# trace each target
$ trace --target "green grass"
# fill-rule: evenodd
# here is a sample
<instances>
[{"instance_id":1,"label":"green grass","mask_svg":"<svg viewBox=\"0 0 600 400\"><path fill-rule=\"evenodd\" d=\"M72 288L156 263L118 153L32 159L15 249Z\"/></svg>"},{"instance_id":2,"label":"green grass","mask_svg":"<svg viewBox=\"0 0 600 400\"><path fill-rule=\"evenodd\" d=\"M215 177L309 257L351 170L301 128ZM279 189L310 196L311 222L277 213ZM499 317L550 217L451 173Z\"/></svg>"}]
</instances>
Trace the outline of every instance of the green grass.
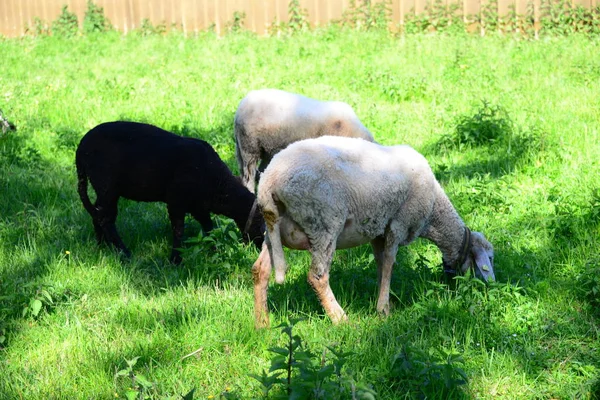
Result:
<instances>
[{"instance_id":1,"label":"green grass","mask_svg":"<svg viewBox=\"0 0 600 400\"><path fill-rule=\"evenodd\" d=\"M380 399L410 398L419 378L398 376L391 366L405 344L421 350L440 349L461 353L469 382L451 396L466 398L595 398L600 390L600 255L600 43L579 36L528 41L494 37L419 35L394 38L384 34L343 32L335 29L285 38L258 38L244 34L223 37L123 36L114 33L64 40L52 38L1 39L0 108L19 129L0 138L0 339L0 399L103 399L123 397L131 381L115 375L133 357L140 357L133 369L154 383L146 394L152 398L174 398L196 387L196 398L216 397L227 388L245 398L261 397L259 383L247 375L268 368L272 354L267 350L284 340L278 330L253 330L251 265L259 252L227 241L227 235L219 236L218 251L189 252L180 268L169 265L170 229L164 205L121 201L118 229L133 253L133 261L123 262L112 250L96 246L90 219L77 197L73 153L82 134L101 122L122 119L148 122L172 131L206 139L235 171L232 117L241 98L252 88L275 87L322 99L338 99L350 103L381 144L407 143L424 153L460 214L472 229L484 232L496 248L496 285L486 289L469 280L453 288L440 284L440 254L431 244L420 241L400 250L394 272L391 316L383 320L376 314L376 271L368 246L337 253L332 268L332 287L351 322L333 327L306 281L308 254L288 251L291 268L284 286L271 285L269 292L272 325L297 316L308 318L295 328L316 353L333 343L354 354L348 358L347 370L357 381L372 384ZM199 224L189 219L185 231L191 237L198 235ZM231 229L231 220L219 219L225 230Z\"/></svg>"}]
</instances>

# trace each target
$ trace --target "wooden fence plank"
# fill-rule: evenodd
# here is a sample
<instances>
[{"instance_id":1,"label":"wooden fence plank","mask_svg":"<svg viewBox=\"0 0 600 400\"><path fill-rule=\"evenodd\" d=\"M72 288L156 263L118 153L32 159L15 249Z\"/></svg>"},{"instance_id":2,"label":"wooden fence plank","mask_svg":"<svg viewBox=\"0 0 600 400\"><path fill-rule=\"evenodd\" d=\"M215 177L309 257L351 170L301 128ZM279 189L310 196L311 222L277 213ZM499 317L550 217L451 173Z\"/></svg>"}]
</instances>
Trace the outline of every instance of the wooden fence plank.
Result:
<instances>
[{"instance_id":1,"label":"wooden fence plank","mask_svg":"<svg viewBox=\"0 0 600 400\"><path fill-rule=\"evenodd\" d=\"M287 22L288 14L289 0L95 0L96 4L104 9L105 15L117 29L125 33L140 27L143 20L148 19L154 26L165 23L169 29L174 23L188 33L208 29L212 24L218 34L223 34L232 20L234 12L245 12L244 27L261 35L266 34L270 25L274 22ZM76 14L81 25L87 6L87 0L0 0L0 35L12 37L25 34L28 27L33 29L36 17L49 25L59 17L63 4L68 5L70 11ZM350 5L350 0L300 0L300 7L308 11L308 19L312 26L318 25L322 26L334 19L340 19L344 12ZM390 27L395 30L398 26L404 24L413 12L421 13L428 4L432 4L436 0L390 0L391 18ZM505 15L513 5L519 15L524 15L528 10L527 2L532 1L536 28L540 28L541 0L502 0L498 0L498 10L500 15ZM483 4L487 4L491 0L443 0L444 5L459 2L460 12L465 20L480 13ZM580 5L588 8L597 7L600 0L571 0L573 5ZM375 3L384 0L371 0Z\"/></svg>"}]
</instances>

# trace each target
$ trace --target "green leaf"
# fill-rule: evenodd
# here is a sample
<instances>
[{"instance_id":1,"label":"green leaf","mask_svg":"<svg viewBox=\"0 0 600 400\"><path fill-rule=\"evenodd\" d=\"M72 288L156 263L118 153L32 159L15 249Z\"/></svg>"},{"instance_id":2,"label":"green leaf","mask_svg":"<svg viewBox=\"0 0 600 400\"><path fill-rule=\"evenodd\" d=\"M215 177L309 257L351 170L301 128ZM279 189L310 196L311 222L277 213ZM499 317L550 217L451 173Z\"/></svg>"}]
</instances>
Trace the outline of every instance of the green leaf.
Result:
<instances>
[{"instance_id":1,"label":"green leaf","mask_svg":"<svg viewBox=\"0 0 600 400\"><path fill-rule=\"evenodd\" d=\"M31 313L34 317L37 317L41 310L42 306L42 302L38 299L32 299L30 303Z\"/></svg>"},{"instance_id":2,"label":"green leaf","mask_svg":"<svg viewBox=\"0 0 600 400\"><path fill-rule=\"evenodd\" d=\"M277 347L272 347L268 349L268 351L284 356L288 356L289 352L289 350L285 348Z\"/></svg>"},{"instance_id":3,"label":"green leaf","mask_svg":"<svg viewBox=\"0 0 600 400\"><path fill-rule=\"evenodd\" d=\"M140 374L136 374L135 377L136 382L138 383L145 388L149 388L153 385L144 375Z\"/></svg>"},{"instance_id":4,"label":"green leaf","mask_svg":"<svg viewBox=\"0 0 600 400\"><path fill-rule=\"evenodd\" d=\"M137 362L140 357L138 355L130 360L126 360L126 362L131 369Z\"/></svg>"},{"instance_id":5,"label":"green leaf","mask_svg":"<svg viewBox=\"0 0 600 400\"><path fill-rule=\"evenodd\" d=\"M279 370L287 370L287 361L284 359L273 359L271 363L271 367L269 368L269 372L271 372Z\"/></svg>"},{"instance_id":6,"label":"green leaf","mask_svg":"<svg viewBox=\"0 0 600 400\"><path fill-rule=\"evenodd\" d=\"M125 392L125 395L128 400L136 400L137 397L139 392L134 390L129 390Z\"/></svg>"},{"instance_id":7,"label":"green leaf","mask_svg":"<svg viewBox=\"0 0 600 400\"><path fill-rule=\"evenodd\" d=\"M42 290L40 294L48 300L48 304L52 304L53 303L53 299L50 293L46 290Z\"/></svg>"}]
</instances>

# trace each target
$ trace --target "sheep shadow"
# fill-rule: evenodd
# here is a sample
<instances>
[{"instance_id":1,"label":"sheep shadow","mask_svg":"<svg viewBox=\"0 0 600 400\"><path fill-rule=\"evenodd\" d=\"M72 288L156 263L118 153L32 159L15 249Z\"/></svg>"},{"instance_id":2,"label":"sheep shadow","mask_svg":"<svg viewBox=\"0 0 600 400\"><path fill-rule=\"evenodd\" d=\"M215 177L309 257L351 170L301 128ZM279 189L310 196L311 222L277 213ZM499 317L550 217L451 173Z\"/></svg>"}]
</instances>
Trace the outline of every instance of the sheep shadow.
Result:
<instances>
[{"instance_id":1,"label":"sheep shadow","mask_svg":"<svg viewBox=\"0 0 600 400\"><path fill-rule=\"evenodd\" d=\"M377 279L377 265L373 259L371 245L364 245L355 248L336 251L330 272L330 286L338 302L349 315L356 315L363 313L377 315L376 307L379 291ZM452 283L444 274L441 266L427 259L423 254L428 242L419 240L418 243L400 248L396 257L390 284L390 307L391 313L411 307L415 304L429 282ZM268 291L269 309L276 313L292 312L306 315L316 314L328 319L321 304L306 279L310 266L311 258L309 252L292 251L286 250L286 259L291 268L284 284L278 285L271 282Z\"/></svg>"}]
</instances>

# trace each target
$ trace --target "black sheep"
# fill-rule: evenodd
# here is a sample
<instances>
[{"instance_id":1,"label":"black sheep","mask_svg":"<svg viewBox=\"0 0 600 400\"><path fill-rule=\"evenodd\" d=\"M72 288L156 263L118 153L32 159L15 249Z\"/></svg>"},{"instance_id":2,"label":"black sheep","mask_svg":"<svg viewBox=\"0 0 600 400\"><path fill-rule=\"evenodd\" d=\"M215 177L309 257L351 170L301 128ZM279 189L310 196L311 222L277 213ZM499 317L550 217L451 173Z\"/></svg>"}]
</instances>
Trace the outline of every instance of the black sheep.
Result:
<instances>
[{"instance_id":1,"label":"black sheep","mask_svg":"<svg viewBox=\"0 0 600 400\"><path fill-rule=\"evenodd\" d=\"M116 231L117 204L120 197L137 201L166 203L173 231L173 247L170 259L175 263L181 263L181 256L177 248L181 247L185 214L189 213L200 222L205 234L213 228L210 213L220 214L232 218L243 233L244 242L252 241L258 248L262 245L264 234L264 223L261 213L257 210L255 197L231 172L215 151L207 142L197 139L179 136L148 124L120 121L100 124L88 132L81 140L76 153L76 164L78 176L78 191L85 208L92 217L98 243L107 242L118 248L127 256L131 254ZM96 193L96 202L92 205L87 192L88 178Z\"/></svg>"}]
</instances>

